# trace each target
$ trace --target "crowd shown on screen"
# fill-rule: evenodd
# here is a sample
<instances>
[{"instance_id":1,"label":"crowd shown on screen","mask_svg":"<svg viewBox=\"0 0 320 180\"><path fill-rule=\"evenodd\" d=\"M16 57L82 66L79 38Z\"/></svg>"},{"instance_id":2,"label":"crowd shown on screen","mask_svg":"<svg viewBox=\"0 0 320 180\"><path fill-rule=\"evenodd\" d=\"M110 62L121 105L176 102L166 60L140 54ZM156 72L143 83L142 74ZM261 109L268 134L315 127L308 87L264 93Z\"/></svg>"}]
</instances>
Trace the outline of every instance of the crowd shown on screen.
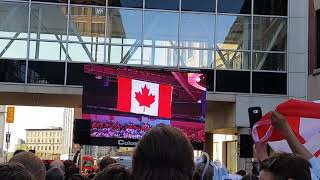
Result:
<instances>
[{"instance_id":1,"label":"crowd shown on screen","mask_svg":"<svg viewBox=\"0 0 320 180\"><path fill-rule=\"evenodd\" d=\"M139 139L143 137L146 132L152 128L153 127L149 124L145 123L141 124L131 124L133 123L121 124L122 123L108 121L108 122L104 123L100 122L94 122L92 123L91 136L94 137L99 137L116 138L135 139ZM195 128L177 128L180 129L185 136L192 142L203 142L204 140L204 130L200 130Z\"/></svg>"},{"instance_id":2,"label":"crowd shown on screen","mask_svg":"<svg viewBox=\"0 0 320 180\"><path fill-rule=\"evenodd\" d=\"M62 162L58 161L52 162L47 171L41 160L34 154L30 152L17 152L8 163L0 165L0 180L85 180L89 179L100 180L223 180L221 173L216 167L216 163L210 164L208 159L204 158L200 161L194 161L194 153L193 148L190 142L180 130L166 125L160 124L146 132L135 148L132 159L132 165L130 169L121 164L117 163L113 158L106 157L101 160L97 172L90 172L85 175L81 174L80 170L74 162L70 160ZM239 178L244 180L249 179L253 180L257 179L264 180L320 180L320 166L317 160L299 141L288 126L283 116L274 111L271 116L273 126L281 131L284 135L293 153L294 154L275 154L271 156L268 155L265 144L255 144L254 151L259 165L254 174L245 172L244 170L237 172ZM121 126L108 124L107 128L111 127ZM102 126L96 123L95 128ZM228 179L233 179L230 175Z\"/></svg>"}]
</instances>

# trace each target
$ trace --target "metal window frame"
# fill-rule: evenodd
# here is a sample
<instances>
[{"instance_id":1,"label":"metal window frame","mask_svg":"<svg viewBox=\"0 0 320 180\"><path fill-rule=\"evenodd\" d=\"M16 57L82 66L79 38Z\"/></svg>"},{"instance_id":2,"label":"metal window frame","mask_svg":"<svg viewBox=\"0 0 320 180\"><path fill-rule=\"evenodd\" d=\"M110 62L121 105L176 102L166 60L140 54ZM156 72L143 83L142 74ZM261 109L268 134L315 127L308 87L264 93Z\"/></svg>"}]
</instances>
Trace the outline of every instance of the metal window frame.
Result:
<instances>
[{"instance_id":1,"label":"metal window frame","mask_svg":"<svg viewBox=\"0 0 320 180\"><path fill-rule=\"evenodd\" d=\"M143 7L141 8L122 7L108 6L108 0L106 0L106 6L77 4L71 4L71 0L68 0L68 3L40 2L28 0L29 1L11 0L4 0L1 2L24 3L28 4L28 30L27 38L20 38L0 37L0 39L13 40L22 40L27 41L27 52L26 63L25 84L27 84L28 74L28 63L30 59L30 47L31 41L49 42L66 43L64 86L67 86L67 81L68 63L79 63L102 64L110 64L128 66L138 66L134 64L118 64L110 63L110 54L110 50L106 50L111 46L116 46L131 47L135 45L127 42L127 44L107 42L108 36L108 10L110 9L137 10L142 11L142 22L141 41L142 43L137 46L141 49L141 57L140 66L155 68L176 69L210 69L214 71L214 92L216 92L216 70L237 71L250 71L250 94L257 94L252 92L252 72L265 72L286 73L288 77L289 52L288 51L288 41L287 39L285 51L272 51L254 50L253 45L254 17L275 18L284 18L287 24L287 34L288 32L290 15L289 17L289 11L286 16L272 15L264 15L254 14L254 6L255 0L251 0L251 14L223 13L218 12L218 0L215 1L216 5L215 12L189 11L182 11L182 0L179 0L179 10L173 10L151 9L145 8L145 0L143 0ZM31 38L30 28L31 24L31 12L32 4L54 5L67 6L67 29L66 40L61 40L39 39ZM85 42L73 41L69 39L71 8L73 7L104 8L106 13L105 20L104 42ZM178 13L178 46L170 46L148 45L144 44L144 35L145 13L146 11L157 12L165 12ZM250 44L251 49L217 49L216 45L217 41L217 19L219 15L228 16L238 16L251 17ZM184 46L180 43L181 39L181 17L183 13L193 14L214 15L214 31L213 33L214 43L213 47L208 48L196 47L190 47ZM69 43L78 44L82 44L103 45L104 53L104 62L84 62L80 61L68 62L70 61L68 57L69 53ZM216 67L216 52L219 51L245 52L250 53L250 69L222 69ZM177 65L171 66L154 65L154 63L151 65L144 63L144 48L154 48L177 49L178 53ZM285 71L263 70L255 70L253 67L253 53L263 53L286 54ZM199 67L189 67L180 65L182 60L180 56L181 50L185 50L183 49L213 51L212 67L201 68ZM57 62L56 60L46 60L36 59L40 61ZM288 0L288 7L290 7L290 1ZM287 86L289 81L287 77ZM13 59L20 59L18 58L10 58ZM287 94L288 96L288 89Z\"/></svg>"}]
</instances>

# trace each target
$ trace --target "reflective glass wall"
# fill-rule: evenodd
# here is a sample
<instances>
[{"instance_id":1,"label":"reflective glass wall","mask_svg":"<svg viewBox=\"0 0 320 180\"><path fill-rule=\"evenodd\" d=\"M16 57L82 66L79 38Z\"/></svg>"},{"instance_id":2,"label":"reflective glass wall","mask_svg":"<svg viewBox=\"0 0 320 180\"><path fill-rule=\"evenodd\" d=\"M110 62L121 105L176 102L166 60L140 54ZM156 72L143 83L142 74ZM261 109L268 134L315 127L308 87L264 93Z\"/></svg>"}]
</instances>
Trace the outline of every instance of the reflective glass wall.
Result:
<instances>
[{"instance_id":1,"label":"reflective glass wall","mask_svg":"<svg viewBox=\"0 0 320 180\"><path fill-rule=\"evenodd\" d=\"M21 71L18 80L13 82L23 82L39 84L81 85L81 71L83 63L118 64L124 64L136 66L153 66L177 68L195 68L212 70L213 87L209 90L221 92L263 93L286 94L286 87L280 92L261 92L255 89L255 83L266 80L262 73L272 73L281 76L283 80L282 84L286 84L287 62L287 28L288 18L287 14L288 4L287 0L0 0L0 56L4 69L14 66ZM240 82L239 87L235 86L225 87L226 79L230 82ZM12 82L11 78L0 78L0 81Z\"/></svg>"}]
</instances>

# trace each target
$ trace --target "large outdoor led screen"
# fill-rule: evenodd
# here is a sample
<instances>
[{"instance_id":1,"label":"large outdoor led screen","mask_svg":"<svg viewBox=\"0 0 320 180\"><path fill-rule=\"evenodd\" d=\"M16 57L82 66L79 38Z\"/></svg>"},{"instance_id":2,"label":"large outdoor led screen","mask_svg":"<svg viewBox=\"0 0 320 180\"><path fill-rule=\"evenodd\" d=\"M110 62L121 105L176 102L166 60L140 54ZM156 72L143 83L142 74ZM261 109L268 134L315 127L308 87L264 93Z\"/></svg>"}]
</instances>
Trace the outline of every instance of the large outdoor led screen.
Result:
<instances>
[{"instance_id":1,"label":"large outdoor led screen","mask_svg":"<svg viewBox=\"0 0 320 180\"><path fill-rule=\"evenodd\" d=\"M138 68L102 66L96 65L84 65L84 77L82 118L91 121L90 136L92 140L91 144L108 145L135 145L131 142L136 142L151 128L159 124L166 124L180 129L192 143L196 149L201 149L204 141L205 120L206 108L206 77L202 73L195 72L160 70L147 70Z\"/></svg>"}]
</instances>

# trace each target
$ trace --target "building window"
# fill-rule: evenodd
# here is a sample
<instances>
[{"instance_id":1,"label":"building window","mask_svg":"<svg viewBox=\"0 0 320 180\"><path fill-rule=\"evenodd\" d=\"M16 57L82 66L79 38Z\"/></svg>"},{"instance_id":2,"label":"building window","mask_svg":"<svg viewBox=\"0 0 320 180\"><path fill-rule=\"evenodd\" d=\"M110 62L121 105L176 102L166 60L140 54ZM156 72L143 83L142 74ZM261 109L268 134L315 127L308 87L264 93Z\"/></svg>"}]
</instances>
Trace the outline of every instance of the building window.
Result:
<instances>
[{"instance_id":1,"label":"building window","mask_svg":"<svg viewBox=\"0 0 320 180\"><path fill-rule=\"evenodd\" d=\"M287 16L288 12L288 0L254 0L254 14L265 15L272 15Z\"/></svg>"},{"instance_id":2,"label":"building window","mask_svg":"<svg viewBox=\"0 0 320 180\"><path fill-rule=\"evenodd\" d=\"M43 146L41 146L41 150L43 150Z\"/></svg>"},{"instance_id":3,"label":"building window","mask_svg":"<svg viewBox=\"0 0 320 180\"><path fill-rule=\"evenodd\" d=\"M144 44L146 45L150 45L154 44L158 46L177 46L178 38L179 13L171 12L163 12L145 11L144 28Z\"/></svg>"},{"instance_id":4,"label":"building window","mask_svg":"<svg viewBox=\"0 0 320 180\"><path fill-rule=\"evenodd\" d=\"M157 9L174 10L179 10L179 0L145 0L145 8L152 9Z\"/></svg>"},{"instance_id":5,"label":"building window","mask_svg":"<svg viewBox=\"0 0 320 180\"><path fill-rule=\"evenodd\" d=\"M202 1L196 0L182 0L181 3L181 7L182 11L191 11L208 12L214 12L215 10L216 4L216 0L200 0Z\"/></svg>"},{"instance_id":6,"label":"building window","mask_svg":"<svg viewBox=\"0 0 320 180\"><path fill-rule=\"evenodd\" d=\"M223 15L219 15L217 18L216 39L216 45L217 49L224 49L245 50L250 50L251 48L251 17L243 16L235 16Z\"/></svg>"},{"instance_id":7,"label":"building window","mask_svg":"<svg viewBox=\"0 0 320 180\"><path fill-rule=\"evenodd\" d=\"M50 147L49 145L48 150L51 150L51 146Z\"/></svg>"},{"instance_id":8,"label":"building window","mask_svg":"<svg viewBox=\"0 0 320 180\"><path fill-rule=\"evenodd\" d=\"M180 38L181 46L187 47L202 48L208 48L212 49L213 48L214 40L214 23L215 19L213 15L200 14L186 13L182 13L181 16L181 22Z\"/></svg>"},{"instance_id":9,"label":"building window","mask_svg":"<svg viewBox=\"0 0 320 180\"><path fill-rule=\"evenodd\" d=\"M65 5L43 4L33 3L31 5L31 13L30 34L32 39L45 39L58 41L59 40L66 40L67 21L63 19L63 18L67 16L67 6ZM60 15L59 19L59 23L54 26L47 25L47 22L55 21L57 17L51 16L51 12L53 8Z\"/></svg>"},{"instance_id":10,"label":"building window","mask_svg":"<svg viewBox=\"0 0 320 180\"><path fill-rule=\"evenodd\" d=\"M264 17L254 17L253 22L254 23L253 30L253 46L254 50L269 51L287 51L287 20L286 18Z\"/></svg>"},{"instance_id":11,"label":"building window","mask_svg":"<svg viewBox=\"0 0 320 180\"><path fill-rule=\"evenodd\" d=\"M45 150L47 150L47 146L45 146Z\"/></svg>"},{"instance_id":12,"label":"building window","mask_svg":"<svg viewBox=\"0 0 320 180\"><path fill-rule=\"evenodd\" d=\"M55 146L53 146L52 148L53 152L55 150Z\"/></svg>"},{"instance_id":13,"label":"building window","mask_svg":"<svg viewBox=\"0 0 320 180\"><path fill-rule=\"evenodd\" d=\"M242 14L251 14L251 0L218 0L218 13L225 13Z\"/></svg>"}]
</instances>

